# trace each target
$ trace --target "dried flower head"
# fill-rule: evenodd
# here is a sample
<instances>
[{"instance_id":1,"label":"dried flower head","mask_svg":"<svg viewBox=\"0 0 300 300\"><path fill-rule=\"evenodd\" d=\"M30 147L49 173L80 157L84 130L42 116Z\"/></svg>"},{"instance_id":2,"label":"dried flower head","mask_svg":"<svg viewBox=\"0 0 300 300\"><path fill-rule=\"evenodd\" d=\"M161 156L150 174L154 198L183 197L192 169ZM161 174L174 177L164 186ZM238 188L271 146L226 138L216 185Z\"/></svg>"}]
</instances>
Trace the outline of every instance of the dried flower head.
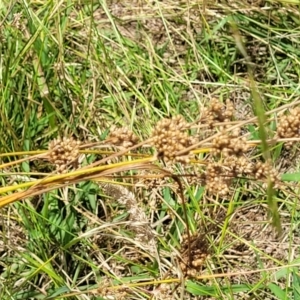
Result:
<instances>
[{"instance_id":1,"label":"dried flower head","mask_svg":"<svg viewBox=\"0 0 300 300\"><path fill-rule=\"evenodd\" d=\"M72 138L73 137L69 138L64 137L62 138L58 138L51 141L48 148L49 150L49 154L48 158L51 163L55 164L56 168L59 173L63 173L66 172L69 165L74 164L74 165L78 162L79 150L80 141L77 141Z\"/></svg>"},{"instance_id":2,"label":"dried flower head","mask_svg":"<svg viewBox=\"0 0 300 300\"><path fill-rule=\"evenodd\" d=\"M134 194L124 187L113 184L102 184L102 188L108 196L112 197L120 204L125 206L127 210L131 222L131 226L130 226L135 233L136 234L135 239L144 245L144 249L148 250L154 257L157 252L156 240L152 228L151 228L147 217L144 211L138 202Z\"/></svg>"},{"instance_id":3,"label":"dried flower head","mask_svg":"<svg viewBox=\"0 0 300 300\"><path fill-rule=\"evenodd\" d=\"M254 165L253 170L253 174L256 179L260 180L264 180L270 178L271 183L274 184L278 183L280 180L279 174L277 170L273 168L272 163L268 161L266 162L258 162L255 164Z\"/></svg>"},{"instance_id":4,"label":"dried flower head","mask_svg":"<svg viewBox=\"0 0 300 300\"><path fill-rule=\"evenodd\" d=\"M228 99L226 100L225 104L221 102L217 99L213 97L210 102L208 107L204 108L203 113L205 119L210 126L211 127L217 122L227 122L231 120L233 118L234 114L234 106L232 102Z\"/></svg>"},{"instance_id":5,"label":"dried flower head","mask_svg":"<svg viewBox=\"0 0 300 300\"><path fill-rule=\"evenodd\" d=\"M300 107L293 108L295 109L290 110L290 114L284 115L279 119L277 127L277 134L279 138L299 138L300 136ZM284 145L288 148L292 147L292 142L289 142Z\"/></svg>"},{"instance_id":6,"label":"dried flower head","mask_svg":"<svg viewBox=\"0 0 300 300\"><path fill-rule=\"evenodd\" d=\"M189 152L183 155L177 155L177 152L184 150L193 144L194 140L190 137L186 131L188 127L188 123L184 119L182 116L178 115L170 119L163 119L158 122L155 127L152 135L154 147L156 148L158 156L162 158L167 161L172 161L179 162L188 163L190 154Z\"/></svg>"},{"instance_id":7,"label":"dried flower head","mask_svg":"<svg viewBox=\"0 0 300 300\"><path fill-rule=\"evenodd\" d=\"M218 136L213 140L212 147L212 153L215 155L224 154L222 155L226 157L234 155L235 156L241 156L248 151L249 147L246 138L239 138L236 133L228 134L230 133L224 132L222 134Z\"/></svg>"},{"instance_id":8,"label":"dried flower head","mask_svg":"<svg viewBox=\"0 0 300 300\"><path fill-rule=\"evenodd\" d=\"M232 175L230 170L228 170L223 166L219 163L214 162L208 164L206 169L205 176L205 180L206 188L209 193L214 195L219 194L217 195L225 196L229 193L229 189L232 179Z\"/></svg>"},{"instance_id":9,"label":"dried flower head","mask_svg":"<svg viewBox=\"0 0 300 300\"><path fill-rule=\"evenodd\" d=\"M231 169L232 173L232 176L235 177L247 175L253 175L254 169L254 165L252 161L248 158L244 156L237 157L235 156L230 156L225 158L224 163L225 166Z\"/></svg>"},{"instance_id":10,"label":"dried flower head","mask_svg":"<svg viewBox=\"0 0 300 300\"><path fill-rule=\"evenodd\" d=\"M111 127L110 133L108 137L108 141L112 144L116 146L121 146L125 148L128 148L133 146L139 142L139 140L137 136L127 127L117 128L114 126Z\"/></svg>"},{"instance_id":11,"label":"dried flower head","mask_svg":"<svg viewBox=\"0 0 300 300\"><path fill-rule=\"evenodd\" d=\"M181 248L180 253L181 251L181 259L180 266L183 272L184 273L191 277L195 277L200 272L201 268L204 264L209 254L208 245L205 234L201 233L201 234L197 233L192 235L189 240L187 235L183 235L183 239ZM188 245L190 241L190 249L191 261L189 264L189 247Z\"/></svg>"},{"instance_id":12,"label":"dried flower head","mask_svg":"<svg viewBox=\"0 0 300 300\"><path fill-rule=\"evenodd\" d=\"M24 31L25 29L25 21L23 19L23 15L21 11L20 13L16 13L13 15L13 19L11 25L17 29L21 31Z\"/></svg>"}]
</instances>

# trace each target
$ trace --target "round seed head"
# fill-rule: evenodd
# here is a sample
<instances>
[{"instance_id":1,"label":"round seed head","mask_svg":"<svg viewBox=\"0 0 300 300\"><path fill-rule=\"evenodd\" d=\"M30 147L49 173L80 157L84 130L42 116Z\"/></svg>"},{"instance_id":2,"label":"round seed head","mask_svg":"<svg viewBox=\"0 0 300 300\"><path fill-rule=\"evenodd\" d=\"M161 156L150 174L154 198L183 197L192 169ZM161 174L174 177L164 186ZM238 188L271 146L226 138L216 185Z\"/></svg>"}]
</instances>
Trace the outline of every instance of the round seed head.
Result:
<instances>
[{"instance_id":1,"label":"round seed head","mask_svg":"<svg viewBox=\"0 0 300 300\"><path fill-rule=\"evenodd\" d=\"M77 162L79 154L79 150L80 142L73 139L74 138L68 138L64 137L62 138L58 138L53 140L49 142L49 147L48 145L49 152L48 157L49 161L53 163L56 167L56 169L59 173L66 172L69 165Z\"/></svg>"},{"instance_id":2,"label":"round seed head","mask_svg":"<svg viewBox=\"0 0 300 300\"><path fill-rule=\"evenodd\" d=\"M178 156L176 152L183 150L191 145L193 141L185 131L188 127L188 123L180 115L174 117L170 119L163 119L158 122L155 127L153 131L152 136L153 144L157 151L159 157L163 158L166 161L173 161L185 163L189 162L189 153L182 155Z\"/></svg>"},{"instance_id":3,"label":"round seed head","mask_svg":"<svg viewBox=\"0 0 300 300\"><path fill-rule=\"evenodd\" d=\"M108 141L112 144L116 146L121 146L125 148L129 148L137 144L139 141L138 137L127 127L117 128L113 126L111 129L111 131L108 137Z\"/></svg>"}]
</instances>

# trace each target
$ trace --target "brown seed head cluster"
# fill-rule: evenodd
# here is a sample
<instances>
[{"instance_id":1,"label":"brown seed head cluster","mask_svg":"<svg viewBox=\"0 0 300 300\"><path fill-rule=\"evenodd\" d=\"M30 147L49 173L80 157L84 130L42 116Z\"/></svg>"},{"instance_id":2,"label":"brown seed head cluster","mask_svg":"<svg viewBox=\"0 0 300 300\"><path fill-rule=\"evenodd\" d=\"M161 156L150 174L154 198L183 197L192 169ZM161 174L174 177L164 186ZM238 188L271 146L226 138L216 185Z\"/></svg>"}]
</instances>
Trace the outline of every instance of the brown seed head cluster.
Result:
<instances>
[{"instance_id":1,"label":"brown seed head cluster","mask_svg":"<svg viewBox=\"0 0 300 300\"><path fill-rule=\"evenodd\" d=\"M79 149L80 141L77 141L72 138L68 138L64 137L62 138L58 138L51 141L48 148L49 150L49 161L54 164L55 164L56 168L56 169L59 173L63 173L67 171L68 166L71 164L76 164L78 160L79 153Z\"/></svg>"},{"instance_id":2,"label":"brown seed head cluster","mask_svg":"<svg viewBox=\"0 0 300 300\"><path fill-rule=\"evenodd\" d=\"M253 171L254 177L259 180L262 180L270 178L271 183L274 184L278 183L280 180L279 174L277 170L273 168L271 162L257 162L254 166Z\"/></svg>"},{"instance_id":3,"label":"brown seed head cluster","mask_svg":"<svg viewBox=\"0 0 300 300\"><path fill-rule=\"evenodd\" d=\"M210 126L211 127L213 127L214 123L219 122L226 122L231 121L234 115L234 106L232 102L228 99L226 100L225 104L221 102L217 99L213 97L210 102L208 107L204 109L204 110L203 114L205 119Z\"/></svg>"},{"instance_id":4,"label":"brown seed head cluster","mask_svg":"<svg viewBox=\"0 0 300 300\"><path fill-rule=\"evenodd\" d=\"M22 19L24 19L23 16L22 12L18 13L16 13L13 15L13 19L11 25L12 26L21 31L24 31L26 27L26 22Z\"/></svg>"},{"instance_id":5,"label":"brown seed head cluster","mask_svg":"<svg viewBox=\"0 0 300 300\"><path fill-rule=\"evenodd\" d=\"M277 134L279 138L299 138L300 136L300 108L296 107L290 111L290 114L281 116L281 117L278 122L277 129ZM288 142L284 144L287 148L291 147L293 143L292 142Z\"/></svg>"},{"instance_id":6,"label":"brown seed head cluster","mask_svg":"<svg viewBox=\"0 0 300 300\"><path fill-rule=\"evenodd\" d=\"M237 157L235 156L228 156L230 157L226 157L224 161L224 165L229 168L232 172L232 176L235 177L249 175L253 175L254 170L254 166L253 162L246 157L244 156Z\"/></svg>"},{"instance_id":7,"label":"brown seed head cluster","mask_svg":"<svg viewBox=\"0 0 300 300\"><path fill-rule=\"evenodd\" d=\"M224 157L233 156L231 155L237 156L241 156L248 151L249 148L247 142L246 138L239 138L234 134L229 134L225 132L213 139L212 148L212 154L214 155L218 155L222 154Z\"/></svg>"},{"instance_id":8,"label":"brown seed head cluster","mask_svg":"<svg viewBox=\"0 0 300 300\"><path fill-rule=\"evenodd\" d=\"M183 155L177 155L177 152L184 150L190 146L194 143L194 139L191 138L186 131L188 124L182 116L178 115L170 119L163 119L158 122L155 127L152 136L153 140L153 144L157 151L158 157L162 158L166 161L172 161L176 162L189 163L190 152Z\"/></svg>"},{"instance_id":9,"label":"brown seed head cluster","mask_svg":"<svg viewBox=\"0 0 300 300\"><path fill-rule=\"evenodd\" d=\"M188 245L189 241L187 235L184 234L181 249L181 259L180 266L184 274L186 274L190 277L195 277L200 272L203 265L209 254L208 245L205 235L201 234L195 234L190 237L191 262L190 266L189 260Z\"/></svg>"},{"instance_id":10,"label":"brown seed head cluster","mask_svg":"<svg viewBox=\"0 0 300 300\"><path fill-rule=\"evenodd\" d=\"M249 176L253 177L258 180L264 181L266 183L267 178L270 178L272 184L278 187L280 181L280 177L278 171L273 167L271 162L253 162L245 156L238 157L234 156L228 156L221 162L217 163L215 162L208 164L205 175L205 183L207 187L208 192L212 194L218 194L225 197L229 192L229 188L233 178L236 178L240 176Z\"/></svg>"},{"instance_id":11,"label":"brown seed head cluster","mask_svg":"<svg viewBox=\"0 0 300 300\"><path fill-rule=\"evenodd\" d=\"M108 137L108 141L112 144L116 146L121 146L125 148L128 148L133 146L137 144L139 141L138 137L130 130L127 127L117 128L114 126L113 126L110 131L110 133Z\"/></svg>"},{"instance_id":12,"label":"brown seed head cluster","mask_svg":"<svg viewBox=\"0 0 300 300\"><path fill-rule=\"evenodd\" d=\"M205 173L205 180L206 188L209 193L213 195L218 194L222 196L226 196L229 192L229 188L232 181L232 179L231 175L221 163L220 163L213 162L208 164Z\"/></svg>"}]
</instances>

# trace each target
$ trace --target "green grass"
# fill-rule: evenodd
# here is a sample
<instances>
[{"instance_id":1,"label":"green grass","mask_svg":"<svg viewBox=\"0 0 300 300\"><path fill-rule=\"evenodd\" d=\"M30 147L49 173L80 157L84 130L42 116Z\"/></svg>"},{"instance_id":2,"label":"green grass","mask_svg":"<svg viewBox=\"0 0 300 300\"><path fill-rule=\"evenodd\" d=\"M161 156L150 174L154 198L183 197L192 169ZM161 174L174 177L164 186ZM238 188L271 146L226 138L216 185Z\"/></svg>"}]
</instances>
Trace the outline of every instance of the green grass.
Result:
<instances>
[{"instance_id":1,"label":"green grass","mask_svg":"<svg viewBox=\"0 0 300 300\"><path fill-rule=\"evenodd\" d=\"M1 196L24 190L18 185L44 176L47 183L52 183L51 166L41 158L4 167L3 165L21 158L14 152L46 150L50 141L59 136L73 136L84 143L104 141L112 125L128 126L143 140L147 139L158 120L180 114L189 122L197 121L213 97L224 101L228 98L234 102L240 120L248 120L256 114L259 122L246 122L245 132L254 140L260 139L262 143L250 154L253 158L270 157L287 185L286 189L266 191L257 181L241 178L235 182L234 191L229 198L209 197L200 181L183 175L199 172L199 165L172 166L172 174L178 175L183 184L184 202L170 173L153 186L142 181L136 186L132 175L141 174L134 168L119 172L123 162L136 160L134 156L121 155L108 161L115 167L108 175L132 191L150 223L157 243L157 254L150 253L146 243L135 238L128 210L116 199L105 194L102 181L83 180L23 198L1 209L0 238L0 299L105 299L108 295L120 300L123 292L130 299L248 299L299 299L299 219L298 189L299 173L297 144L289 152L279 145L268 145L267 140L274 135L276 121L287 107L299 102L300 46L300 15L298 2L266 1L264 8L242 2L235 8L230 4L206 3L206 8L198 1L158 1L132 4L128 1L33 1L5 1L0 2L0 119L1 185L12 189L1 190ZM186 217L192 234L197 235L196 248L207 254L198 274L191 278L183 278L178 255L186 233ZM83 155L82 165L86 166L107 156L96 153ZM210 136L199 124L190 131L204 139ZM267 239L282 226L283 240ZM206 159L208 154L199 152L198 159ZM139 152L150 154L146 146ZM146 175L152 170L143 165ZM265 122L268 117L274 117L272 122ZM101 171L110 171L101 165ZM25 188L34 188L30 182Z\"/></svg>"}]
</instances>

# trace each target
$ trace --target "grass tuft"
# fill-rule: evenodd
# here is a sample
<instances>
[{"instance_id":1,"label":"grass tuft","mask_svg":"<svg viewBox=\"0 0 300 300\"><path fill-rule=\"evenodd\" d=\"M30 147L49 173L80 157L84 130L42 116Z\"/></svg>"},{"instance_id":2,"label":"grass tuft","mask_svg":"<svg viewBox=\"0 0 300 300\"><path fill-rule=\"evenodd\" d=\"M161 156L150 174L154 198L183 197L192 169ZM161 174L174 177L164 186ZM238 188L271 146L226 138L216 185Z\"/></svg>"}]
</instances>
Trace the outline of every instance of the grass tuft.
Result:
<instances>
[{"instance_id":1,"label":"grass tuft","mask_svg":"<svg viewBox=\"0 0 300 300\"><path fill-rule=\"evenodd\" d=\"M5 1L0 2L0 118L0 204L1 212L0 235L0 299L290 299L299 297L299 219L298 190L299 174L298 149L300 136L299 101L299 8L296 1L240 1L238 5L231 1L216 3L193 1L94 1L90 3L66 1Z\"/></svg>"}]
</instances>

